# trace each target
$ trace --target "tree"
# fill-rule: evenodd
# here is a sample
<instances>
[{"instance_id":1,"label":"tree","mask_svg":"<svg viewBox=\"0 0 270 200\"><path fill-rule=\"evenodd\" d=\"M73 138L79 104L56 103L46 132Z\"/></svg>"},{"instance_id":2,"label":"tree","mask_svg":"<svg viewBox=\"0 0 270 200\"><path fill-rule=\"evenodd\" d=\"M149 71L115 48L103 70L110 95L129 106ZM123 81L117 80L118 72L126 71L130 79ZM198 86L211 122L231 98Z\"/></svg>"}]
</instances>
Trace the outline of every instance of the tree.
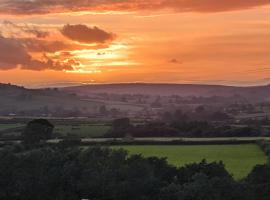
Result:
<instances>
[{"instance_id":1,"label":"tree","mask_svg":"<svg viewBox=\"0 0 270 200\"><path fill-rule=\"evenodd\" d=\"M117 119L112 122L112 128L106 135L106 137L114 137L112 138L125 137L127 135L129 135L129 130L130 132L132 125L131 127L130 119L128 118L119 118L121 119Z\"/></svg>"},{"instance_id":2,"label":"tree","mask_svg":"<svg viewBox=\"0 0 270 200\"><path fill-rule=\"evenodd\" d=\"M40 143L41 140L47 140L51 138L52 136L53 131L54 127L48 120L44 119L37 119L30 121L27 125L22 134L22 139L24 144L31 146L35 146L35 145Z\"/></svg>"},{"instance_id":3,"label":"tree","mask_svg":"<svg viewBox=\"0 0 270 200\"><path fill-rule=\"evenodd\" d=\"M212 178L202 173L198 173L200 174L195 174L192 178L191 176L191 181L183 186L178 193L178 199L181 200L191 200L189 199L196 200L237 200L239 199L244 200L243 195L240 196L240 193L237 187L237 185L233 180L228 178L216 177Z\"/></svg>"},{"instance_id":4,"label":"tree","mask_svg":"<svg viewBox=\"0 0 270 200\"><path fill-rule=\"evenodd\" d=\"M268 165L258 165L256 166L255 166L251 173L248 176L246 180L246 183L249 185L253 199L258 200L268 200L270 195L270 166Z\"/></svg>"},{"instance_id":5,"label":"tree","mask_svg":"<svg viewBox=\"0 0 270 200\"><path fill-rule=\"evenodd\" d=\"M117 119L113 121L112 126L113 124L113 129L119 130L120 129L126 129L130 127L130 119L128 118L119 118L121 119Z\"/></svg>"}]
</instances>

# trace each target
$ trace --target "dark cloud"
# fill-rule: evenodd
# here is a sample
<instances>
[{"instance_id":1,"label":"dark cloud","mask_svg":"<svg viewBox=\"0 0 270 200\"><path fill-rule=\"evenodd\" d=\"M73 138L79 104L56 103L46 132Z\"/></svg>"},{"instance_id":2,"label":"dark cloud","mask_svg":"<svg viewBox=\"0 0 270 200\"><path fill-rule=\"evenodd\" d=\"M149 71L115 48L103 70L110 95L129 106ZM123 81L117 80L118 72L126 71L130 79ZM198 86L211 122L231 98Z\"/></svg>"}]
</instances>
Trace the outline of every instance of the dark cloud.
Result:
<instances>
[{"instance_id":1,"label":"dark cloud","mask_svg":"<svg viewBox=\"0 0 270 200\"><path fill-rule=\"evenodd\" d=\"M24 64L28 63L31 59L31 58L28 54L23 46L19 42L14 39L8 38L4 38L4 37L0 35L0 69L8 69L17 67L20 64Z\"/></svg>"},{"instance_id":2,"label":"dark cloud","mask_svg":"<svg viewBox=\"0 0 270 200\"><path fill-rule=\"evenodd\" d=\"M141 0L101 0L103 1L93 0L0 0L0 13L5 14L38 14L57 13L79 11L102 11L106 10L115 11L147 10L168 9L166 8L172 9L179 12L215 12L236 10L247 9L270 4L270 0L147 0L149 1Z\"/></svg>"},{"instance_id":3,"label":"dark cloud","mask_svg":"<svg viewBox=\"0 0 270 200\"><path fill-rule=\"evenodd\" d=\"M22 70L23 69L26 69L38 71L47 70L54 70L58 71L67 70L73 70L73 65L78 65L78 64L75 60L71 59L66 62L54 61L52 59L48 58L44 61L34 60L30 60L32 61L25 64L26 65L21 65Z\"/></svg>"},{"instance_id":4,"label":"dark cloud","mask_svg":"<svg viewBox=\"0 0 270 200\"><path fill-rule=\"evenodd\" d=\"M61 41L49 41L36 39L30 38L26 38L24 39L20 39L21 43L26 47L28 51L33 52L46 52L51 53L64 50L74 50L80 48L80 46L78 45L69 44Z\"/></svg>"},{"instance_id":5,"label":"dark cloud","mask_svg":"<svg viewBox=\"0 0 270 200\"><path fill-rule=\"evenodd\" d=\"M70 24L66 25L61 29L61 33L68 38L72 40L84 43L105 43L106 41L110 41L114 39L114 34L110 33L98 28L99 27L94 27L92 28L85 25L77 24L79 25L68 25Z\"/></svg>"},{"instance_id":6,"label":"dark cloud","mask_svg":"<svg viewBox=\"0 0 270 200\"><path fill-rule=\"evenodd\" d=\"M175 64L180 63L182 63L178 61L178 60L174 58L169 61L169 62Z\"/></svg>"},{"instance_id":7,"label":"dark cloud","mask_svg":"<svg viewBox=\"0 0 270 200\"><path fill-rule=\"evenodd\" d=\"M13 38L6 38L0 35L0 68L1 70L5 70L20 67L24 69L39 70L51 69L52 70L72 70L73 68L70 61L66 62L53 61L53 60L49 58L44 55L42 60L37 60L32 58L32 57L27 51L27 50L20 40Z\"/></svg>"}]
</instances>

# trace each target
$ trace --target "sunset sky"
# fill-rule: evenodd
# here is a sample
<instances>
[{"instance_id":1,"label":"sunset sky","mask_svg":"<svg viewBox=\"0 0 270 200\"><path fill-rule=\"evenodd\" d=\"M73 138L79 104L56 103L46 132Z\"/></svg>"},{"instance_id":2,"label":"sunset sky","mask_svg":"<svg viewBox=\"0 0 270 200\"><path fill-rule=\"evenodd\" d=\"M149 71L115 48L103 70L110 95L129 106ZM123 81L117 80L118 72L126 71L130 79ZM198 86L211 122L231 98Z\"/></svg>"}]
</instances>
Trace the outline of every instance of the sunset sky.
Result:
<instances>
[{"instance_id":1,"label":"sunset sky","mask_svg":"<svg viewBox=\"0 0 270 200\"><path fill-rule=\"evenodd\" d=\"M0 0L0 82L17 84L29 87L61 86L82 84L126 82L181 83L243 85L270 84L270 0L126 0Z\"/></svg>"}]
</instances>

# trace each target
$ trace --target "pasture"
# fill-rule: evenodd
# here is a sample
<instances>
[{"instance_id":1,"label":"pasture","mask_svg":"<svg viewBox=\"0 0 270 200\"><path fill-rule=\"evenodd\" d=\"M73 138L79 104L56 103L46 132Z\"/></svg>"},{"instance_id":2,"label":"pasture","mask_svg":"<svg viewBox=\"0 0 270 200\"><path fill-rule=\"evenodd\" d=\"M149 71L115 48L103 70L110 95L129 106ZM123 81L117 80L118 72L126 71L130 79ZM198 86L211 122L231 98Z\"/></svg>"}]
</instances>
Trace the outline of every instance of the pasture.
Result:
<instances>
[{"instance_id":1,"label":"pasture","mask_svg":"<svg viewBox=\"0 0 270 200\"><path fill-rule=\"evenodd\" d=\"M110 130L111 127L107 125L99 124L81 124L77 125L56 125L55 128L54 132L57 133L58 133L63 136L72 135L83 138L91 138L102 137L106 132Z\"/></svg>"},{"instance_id":2,"label":"pasture","mask_svg":"<svg viewBox=\"0 0 270 200\"><path fill-rule=\"evenodd\" d=\"M22 124L0 124L0 131L2 131L15 128L21 127L24 125Z\"/></svg>"},{"instance_id":3,"label":"pasture","mask_svg":"<svg viewBox=\"0 0 270 200\"><path fill-rule=\"evenodd\" d=\"M257 145L253 144L244 144L240 145L185 145L149 145L145 146L135 145L126 145L114 147L112 148L122 148L126 150L131 154L141 154L146 157L156 156L159 157L166 157L169 163L178 167L183 166L190 163L199 162L205 159L209 162L216 161L221 161L225 164L225 168L232 174L235 179L239 180L247 176L255 165L259 164L263 164L267 162L267 157Z\"/></svg>"}]
</instances>

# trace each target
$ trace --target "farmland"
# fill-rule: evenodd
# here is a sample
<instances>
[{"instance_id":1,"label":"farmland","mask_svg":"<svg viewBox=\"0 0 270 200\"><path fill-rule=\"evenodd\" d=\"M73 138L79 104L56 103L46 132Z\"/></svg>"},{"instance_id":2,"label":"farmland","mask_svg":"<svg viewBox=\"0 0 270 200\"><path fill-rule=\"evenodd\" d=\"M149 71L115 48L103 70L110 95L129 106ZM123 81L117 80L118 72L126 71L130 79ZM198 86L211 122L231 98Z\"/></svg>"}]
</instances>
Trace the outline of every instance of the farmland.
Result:
<instances>
[{"instance_id":1,"label":"farmland","mask_svg":"<svg viewBox=\"0 0 270 200\"><path fill-rule=\"evenodd\" d=\"M0 131L2 131L10 129L17 128L23 126L23 124L0 124Z\"/></svg>"},{"instance_id":2,"label":"farmland","mask_svg":"<svg viewBox=\"0 0 270 200\"><path fill-rule=\"evenodd\" d=\"M143 146L133 145L127 146L129 145L114 147L115 148L122 148L126 150L131 154L141 154L146 157L154 156L161 157L167 157L169 163L178 166L183 166L189 163L200 162L203 158L210 162L213 161L218 161L222 160L225 165L226 169L233 175L235 179L239 180L247 176L254 166L258 164L264 164L267 162L267 158L257 145L253 144L245 144L243 145L203 145L181 146L170 145L166 146L155 145Z\"/></svg>"},{"instance_id":3,"label":"farmland","mask_svg":"<svg viewBox=\"0 0 270 200\"><path fill-rule=\"evenodd\" d=\"M59 134L62 136L72 135L83 138L89 138L102 137L111 127L106 125L100 124L89 124L91 125L84 124L80 124L78 125L57 125L54 132Z\"/></svg>"},{"instance_id":4,"label":"farmland","mask_svg":"<svg viewBox=\"0 0 270 200\"><path fill-rule=\"evenodd\" d=\"M16 123L12 124L0 124L0 138L11 138L15 137L20 136L21 133L24 127L24 124L19 123Z\"/></svg>"}]
</instances>

